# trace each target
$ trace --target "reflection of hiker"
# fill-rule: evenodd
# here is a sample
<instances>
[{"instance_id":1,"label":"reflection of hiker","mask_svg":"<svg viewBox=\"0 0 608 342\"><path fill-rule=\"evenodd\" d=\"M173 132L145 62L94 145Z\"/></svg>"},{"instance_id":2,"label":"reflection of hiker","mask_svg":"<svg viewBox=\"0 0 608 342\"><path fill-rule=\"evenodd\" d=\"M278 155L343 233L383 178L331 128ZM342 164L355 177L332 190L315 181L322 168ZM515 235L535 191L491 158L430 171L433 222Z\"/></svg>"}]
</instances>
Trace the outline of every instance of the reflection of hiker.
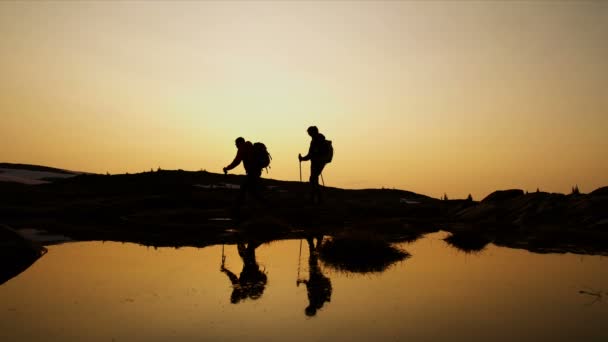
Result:
<instances>
[{"instance_id":1,"label":"reflection of hiker","mask_svg":"<svg viewBox=\"0 0 608 342\"><path fill-rule=\"evenodd\" d=\"M305 312L307 316L314 316L318 310L322 308L325 302L331 302L332 287L330 279L322 274L318 261L318 254L317 250L323 238L322 236L317 238L317 245L315 248L313 238L307 238L309 249L309 280L298 280L297 285L304 283L306 284L309 303L308 307L306 307Z\"/></svg>"},{"instance_id":2,"label":"reflection of hiker","mask_svg":"<svg viewBox=\"0 0 608 342\"><path fill-rule=\"evenodd\" d=\"M244 137L239 137L234 141L238 150L236 156L231 164L223 168L224 173L238 166L242 160L246 173L246 177L241 186L239 195L237 199L237 210L246 198L247 193L258 200L262 200L260 193L260 181L262 168L256 160L254 150L254 145L249 141L245 141Z\"/></svg>"},{"instance_id":3,"label":"reflection of hiker","mask_svg":"<svg viewBox=\"0 0 608 342\"><path fill-rule=\"evenodd\" d=\"M240 242L237 246L238 252L243 262L243 268L238 278L233 272L232 272L224 267L224 257L222 260L221 271L227 274L233 286L233 291L231 295L231 303L235 304L245 299L250 298L255 300L261 297L264 291L267 280L267 276L264 271L260 270L260 267L257 263L255 253L255 249L261 244L257 242L250 242L246 245Z\"/></svg>"},{"instance_id":4,"label":"reflection of hiker","mask_svg":"<svg viewBox=\"0 0 608 342\"><path fill-rule=\"evenodd\" d=\"M322 202L321 191L319 184L319 178L326 164L330 162L333 156L333 148L330 141L326 140L324 135L319 132L317 126L311 126L307 129L307 133L312 137L308 153L304 156L298 155L299 161L311 161L310 175L311 195L311 202L314 203L316 199L320 203Z\"/></svg>"}]
</instances>

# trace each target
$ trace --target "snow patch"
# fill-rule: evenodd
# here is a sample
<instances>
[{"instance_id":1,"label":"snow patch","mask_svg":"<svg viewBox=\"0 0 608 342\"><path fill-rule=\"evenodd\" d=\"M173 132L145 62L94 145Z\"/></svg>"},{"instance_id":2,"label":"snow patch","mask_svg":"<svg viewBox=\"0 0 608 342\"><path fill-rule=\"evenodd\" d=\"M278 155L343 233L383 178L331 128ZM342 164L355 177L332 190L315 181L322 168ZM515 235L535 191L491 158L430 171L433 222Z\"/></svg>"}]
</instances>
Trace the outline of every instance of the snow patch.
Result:
<instances>
[{"instance_id":1,"label":"snow patch","mask_svg":"<svg viewBox=\"0 0 608 342\"><path fill-rule=\"evenodd\" d=\"M221 183L217 184L194 184L193 186L205 189L240 189L240 185L234 184L224 183Z\"/></svg>"},{"instance_id":2,"label":"snow patch","mask_svg":"<svg viewBox=\"0 0 608 342\"><path fill-rule=\"evenodd\" d=\"M14 182L32 185L48 183L50 182L42 179L44 178L68 178L76 176L76 174L70 174L53 172L45 171L36 171L20 169L0 168L0 181L10 182Z\"/></svg>"}]
</instances>

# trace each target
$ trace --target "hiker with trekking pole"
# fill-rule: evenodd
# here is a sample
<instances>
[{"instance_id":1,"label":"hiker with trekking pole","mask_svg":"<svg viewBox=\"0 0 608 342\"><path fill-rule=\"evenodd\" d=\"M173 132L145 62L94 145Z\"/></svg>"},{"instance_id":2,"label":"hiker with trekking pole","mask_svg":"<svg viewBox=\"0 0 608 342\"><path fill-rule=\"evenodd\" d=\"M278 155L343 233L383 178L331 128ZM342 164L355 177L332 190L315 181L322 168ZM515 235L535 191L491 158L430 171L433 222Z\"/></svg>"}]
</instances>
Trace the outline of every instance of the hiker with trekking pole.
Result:
<instances>
[{"instance_id":1,"label":"hiker with trekking pole","mask_svg":"<svg viewBox=\"0 0 608 342\"><path fill-rule=\"evenodd\" d=\"M264 292L267 281L267 275L265 270L261 269L256 259L255 251L261 244L261 242L251 240L247 243L237 243L237 249L238 253L242 260L243 265L242 270L238 276L227 268L224 263L226 259L222 244L222 261L220 271L226 274L233 286L233 290L230 301L233 305L248 299L256 300L260 298Z\"/></svg>"},{"instance_id":2,"label":"hiker with trekking pole","mask_svg":"<svg viewBox=\"0 0 608 342\"><path fill-rule=\"evenodd\" d=\"M322 179L322 172L326 164L331 162L333 155L333 148L331 140L326 140L325 136L321 134L316 126L310 126L307 130L307 132L311 138L311 141L308 153L304 156L298 153L298 158L300 162L300 181L301 179L301 162L310 160L311 164L310 171L310 186L311 190L310 195L310 202L313 204L322 204L322 197L319 182L319 175Z\"/></svg>"},{"instance_id":3,"label":"hiker with trekking pole","mask_svg":"<svg viewBox=\"0 0 608 342\"><path fill-rule=\"evenodd\" d=\"M267 150L266 146L260 142L253 143L246 141L243 137L239 137L234 141L237 148L237 154L232 162L227 166L223 168L224 174L237 166L242 162L246 172L246 177L240 186L240 190L235 207L235 213L238 218L240 207L246 199L248 194L258 200L259 202L264 203L265 201L260 192L262 170L269 167L271 157Z\"/></svg>"},{"instance_id":4,"label":"hiker with trekking pole","mask_svg":"<svg viewBox=\"0 0 608 342\"><path fill-rule=\"evenodd\" d=\"M299 270L300 272L301 246L301 241L300 244L300 253L298 263L298 277L296 281L296 286L302 283L306 285L309 304L305 309L305 314L310 317L315 316L318 310L322 308L324 304L331 301L332 290L332 286L330 278L326 277L323 273L319 264L319 249L324 237L321 235L316 237L317 242L315 247L313 236L306 237L309 249L308 269L309 273L308 279L300 279Z\"/></svg>"}]
</instances>

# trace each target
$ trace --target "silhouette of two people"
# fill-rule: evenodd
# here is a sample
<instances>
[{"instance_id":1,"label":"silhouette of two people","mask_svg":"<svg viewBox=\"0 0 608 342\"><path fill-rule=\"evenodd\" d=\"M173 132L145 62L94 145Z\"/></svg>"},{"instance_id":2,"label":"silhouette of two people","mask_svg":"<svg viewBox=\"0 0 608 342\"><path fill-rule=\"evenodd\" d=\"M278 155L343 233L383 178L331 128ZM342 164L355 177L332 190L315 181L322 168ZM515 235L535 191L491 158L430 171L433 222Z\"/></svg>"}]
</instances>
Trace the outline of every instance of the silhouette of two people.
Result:
<instances>
[{"instance_id":1,"label":"silhouette of two people","mask_svg":"<svg viewBox=\"0 0 608 342\"><path fill-rule=\"evenodd\" d=\"M318 250L323 240L323 236L317 237L317 244L315 245L313 237L307 238L307 241L309 249L309 280L297 280L297 285L303 283L306 285L309 304L305 309L305 314L308 316L312 316L316 315L317 311L322 308L325 303L331 301L332 287L330 279L323 274L319 265L318 256Z\"/></svg>"},{"instance_id":2,"label":"silhouette of two people","mask_svg":"<svg viewBox=\"0 0 608 342\"><path fill-rule=\"evenodd\" d=\"M235 211L238 217L240 208L245 201L248 195L254 198L264 204L264 200L261 194L261 178L262 168L257 165L255 158L253 145L250 141L246 141L243 137L239 137L234 141L237 148L237 153L233 161L227 166L222 169L225 174L236 167L242 162L246 172L246 176L240 187L240 191L237 199Z\"/></svg>"},{"instance_id":3,"label":"silhouette of two people","mask_svg":"<svg viewBox=\"0 0 608 342\"><path fill-rule=\"evenodd\" d=\"M227 275L233 286L233 291L231 295L231 303L236 304L248 298L254 300L259 299L262 295L265 289L267 282L267 274L261 269L256 260L255 249L262 244L259 242L251 241L246 244L242 243L237 244L238 253L242 260L243 264L242 270L238 276L225 267L225 256L222 257L221 271Z\"/></svg>"},{"instance_id":4,"label":"silhouette of two people","mask_svg":"<svg viewBox=\"0 0 608 342\"><path fill-rule=\"evenodd\" d=\"M225 267L225 256L222 256L221 272L225 273L232 284L233 290L230 298L231 304L236 304L248 299L256 300L260 298L264 292L268 280L266 272L262 270L257 262L255 250L263 243L251 240L247 243L238 243L237 246L238 253L242 260L243 264L242 270L238 276L234 273ZM302 282L306 285L309 304L305 309L306 316L315 316L318 310L322 308L326 302L331 302L332 287L330 279L323 274L319 264L318 250L323 240L323 236L319 236L315 245L313 236L307 239L309 250L309 275L307 280L298 279L296 283L298 287Z\"/></svg>"},{"instance_id":5,"label":"silhouette of two people","mask_svg":"<svg viewBox=\"0 0 608 342\"><path fill-rule=\"evenodd\" d=\"M266 152L265 145L257 143L255 144L245 140L243 137L239 137L234 141L237 148L237 154L231 163L222 169L225 174L236 167L242 162L246 172L246 178L241 184L235 210L238 218L240 208L248 195L258 200L259 203L265 204L265 200L261 195L261 178L262 168L268 165L270 159L266 158L266 163L260 166L260 162L256 156L255 145L261 145ZM308 153L304 156L298 154L299 161L310 161L310 202L314 204L318 204L322 203L322 197L321 188L319 184L319 178L327 163L330 162L333 155L333 149L331 146L331 141L326 140L325 136L321 134L316 126L311 126L306 130L311 139Z\"/></svg>"},{"instance_id":6,"label":"silhouette of two people","mask_svg":"<svg viewBox=\"0 0 608 342\"><path fill-rule=\"evenodd\" d=\"M327 158L325 149L326 143L326 139L324 135L320 133L316 126L310 126L307 130L308 135L311 137L311 140L308 152L305 156L298 154L298 158L300 162L310 160L310 199L311 204L318 204L322 203L322 198L321 189L319 183L319 177L327 163Z\"/></svg>"}]
</instances>

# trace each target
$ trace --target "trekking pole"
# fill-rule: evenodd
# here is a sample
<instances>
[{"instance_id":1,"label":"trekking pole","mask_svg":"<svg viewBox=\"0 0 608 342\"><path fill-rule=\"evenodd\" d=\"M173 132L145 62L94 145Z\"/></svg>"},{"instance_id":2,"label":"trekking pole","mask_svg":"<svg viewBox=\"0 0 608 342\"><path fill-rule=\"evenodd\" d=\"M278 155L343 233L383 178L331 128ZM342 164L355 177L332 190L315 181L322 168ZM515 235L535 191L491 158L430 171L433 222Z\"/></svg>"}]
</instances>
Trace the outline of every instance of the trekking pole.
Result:
<instances>
[{"instance_id":1,"label":"trekking pole","mask_svg":"<svg viewBox=\"0 0 608 342\"><path fill-rule=\"evenodd\" d=\"M323 173L320 174L323 186L325 187L324 180L322 174Z\"/></svg>"},{"instance_id":2,"label":"trekking pole","mask_svg":"<svg viewBox=\"0 0 608 342\"><path fill-rule=\"evenodd\" d=\"M224 244L222 244L222 251L221 266L224 267L225 260L224 249Z\"/></svg>"},{"instance_id":3,"label":"trekking pole","mask_svg":"<svg viewBox=\"0 0 608 342\"><path fill-rule=\"evenodd\" d=\"M300 271L301 255L302 243L302 239L300 239L299 255L298 260L297 276L297 280L296 282L297 286L299 286L300 276Z\"/></svg>"},{"instance_id":4,"label":"trekking pole","mask_svg":"<svg viewBox=\"0 0 608 342\"><path fill-rule=\"evenodd\" d=\"M299 168L300 182L302 182L302 177L301 164L301 160L299 160ZM301 156L300 154L299 157Z\"/></svg>"}]
</instances>

